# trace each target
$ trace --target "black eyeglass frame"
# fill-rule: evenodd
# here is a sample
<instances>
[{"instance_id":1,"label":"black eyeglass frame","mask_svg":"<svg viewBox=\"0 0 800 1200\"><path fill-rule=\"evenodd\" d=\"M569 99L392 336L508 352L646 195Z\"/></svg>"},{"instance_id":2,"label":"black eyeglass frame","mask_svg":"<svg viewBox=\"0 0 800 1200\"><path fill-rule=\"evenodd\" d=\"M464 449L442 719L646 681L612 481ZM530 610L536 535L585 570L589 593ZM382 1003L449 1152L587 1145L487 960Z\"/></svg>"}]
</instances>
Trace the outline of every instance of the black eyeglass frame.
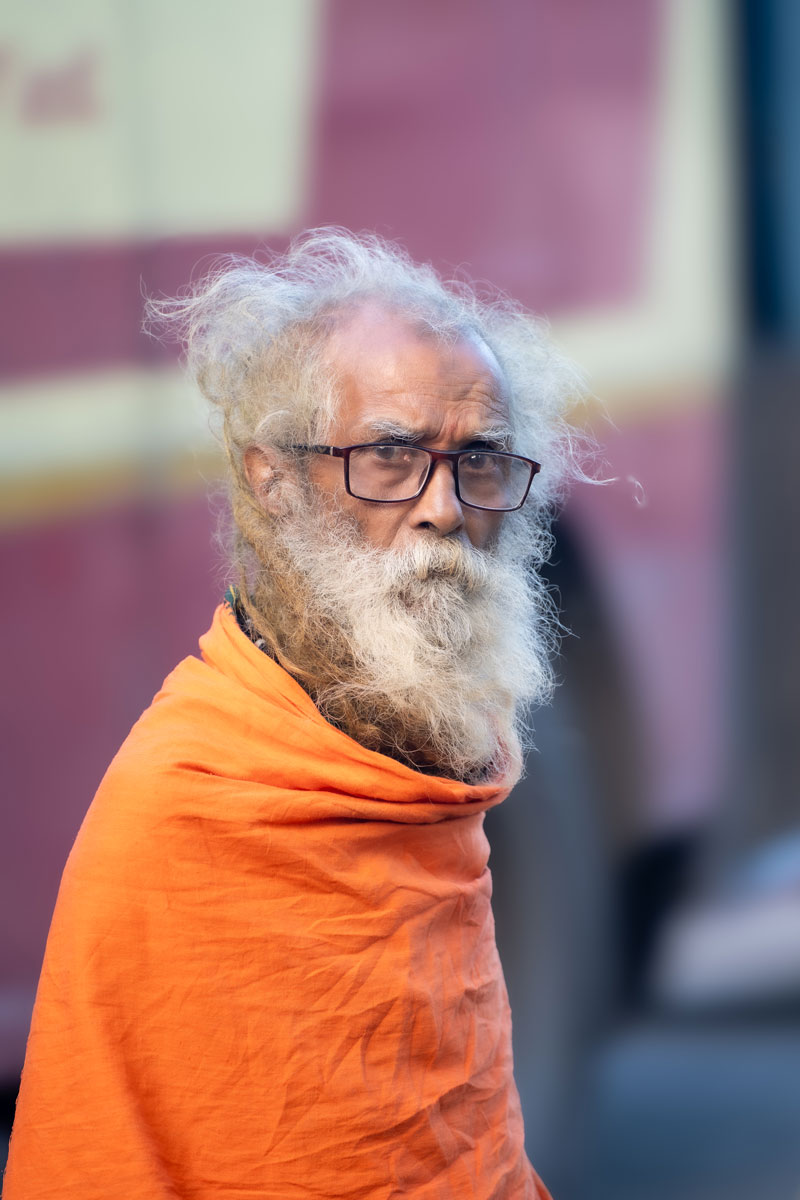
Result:
<instances>
[{"instance_id":1,"label":"black eyeglass frame","mask_svg":"<svg viewBox=\"0 0 800 1200\"><path fill-rule=\"evenodd\" d=\"M421 496L431 477L435 465L440 461L453 462L454 466L453 472L455 492L459 502L471 508L493 512L516 512L525 503L535 476L541 469L541 464L525 456L503 451L484 449L469 449L450 451L438 451L419 445L408 444L409 449L425 451L430 457L428 469L418 490L411 496L401 499L374 499L360 496L350 487L350 457L353 451L378 447L397 448L404 444L395 442L368 442L341 447L321 445L299 445L291 448L296 451L322 454L343 459L344 466L344 483L347 494L366 503L390 504L395 503L406 503L417 499ZM461 458L481 453L522 461L529 467L530 475L521 500L518 504L508 508L490 508L467 501L460 494L458 463Z\"/></svg>"}]
</instances>

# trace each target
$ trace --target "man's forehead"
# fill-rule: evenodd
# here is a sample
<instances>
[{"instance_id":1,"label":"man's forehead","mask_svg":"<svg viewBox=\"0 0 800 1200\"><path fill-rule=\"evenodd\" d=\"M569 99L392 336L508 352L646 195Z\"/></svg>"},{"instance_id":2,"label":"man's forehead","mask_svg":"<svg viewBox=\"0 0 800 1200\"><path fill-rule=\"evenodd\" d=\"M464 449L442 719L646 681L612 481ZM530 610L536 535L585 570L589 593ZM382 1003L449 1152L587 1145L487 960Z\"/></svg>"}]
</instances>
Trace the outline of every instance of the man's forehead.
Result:
<instances>
[{"instance_id":1,"label":"man's forehead","mask_svg":"<svg viewBox=\"0 0 800 1200\"><path fill-rule=\"evenodd\" d=\"M492 350L477 334L465 331L463 335L451 341L440 339L411 314L406 314L375 301L366 301L356 307L345 310L335 317L327 339L325 357L340 368L354 361L364 364L385 364L396 357L405 358L410 350L425 347L444 364L452 358L454 351L470 348L489 372L496 376L498 385L502 387L502 371Z\"/></svg>"},{"instance_id":2,"label":"man's forehead","mask_svg":"<svg viewBox=\"0 0 800 1200\"><path fill-rule=\"evenodd\" d=\"M509 417L505 385L499 365L490 348L476 336L468 333L453 341L443 341L402 314L367 304L336 325L328 341L326 357L339 378L342 394L341 415L364 418L358 421L390 424L394 417L400 427L412 422L417 429L430 408L443 404L458 408L460 423L509 427Z\"/></svg>"},{"instance_id":3,"label":"man's forehead","mask_svg":"<svg viewBox=\"0 0 800 1200\"><path fill-rule=\"evenodd\" d=\"M460 442L484 441L495 444L499 448L510 448L513 438L513 432L506 407L502 401L492 406L467 401L457 402L445 409L427 404L422 396L403 397L377 397L352 412L347 431L357 441L371 441L383 439L405 439L423 442L433 442L445 435Z\"/></svg>"}]
</instances>

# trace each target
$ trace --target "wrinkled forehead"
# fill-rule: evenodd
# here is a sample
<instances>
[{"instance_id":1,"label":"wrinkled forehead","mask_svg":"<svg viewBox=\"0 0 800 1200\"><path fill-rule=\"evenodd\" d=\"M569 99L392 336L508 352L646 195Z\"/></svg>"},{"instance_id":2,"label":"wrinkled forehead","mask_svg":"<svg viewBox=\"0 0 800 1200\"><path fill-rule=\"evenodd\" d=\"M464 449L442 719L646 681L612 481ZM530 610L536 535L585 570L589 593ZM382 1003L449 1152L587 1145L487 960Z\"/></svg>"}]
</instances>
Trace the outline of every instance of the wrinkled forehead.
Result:
<instances>
[{"instance_id":1,"label":"wrinkled forehead","mask_svg":"<svg viewBox=\"0 0 800 1200\"><path fill-rule=\"evenodd\" d=\"M386 415L396 408L399 417L410 408L422 410L444 404L472 414L480 423L511 427L506 386L500 365L490 347L474 333L468 331L444 338L412 318L374 304L367 304L339 318L330 330L323 357L337 380L339 395L339 415L344 417L367 402L382 409Z\"/></svg>"},{"instance_id":2,"label":"wrinkled forehead","mask_svg":"<svg viewBox=\"0 0 800 1200\"><path fill-rule=\"evenodd\" d=\"M327 361L339 369L394 364L408 359L411 354L426 349L440 360L443 370L455 355L465 352L472 352L477 367L489 372L498 391L504 389L502 370L492 350L475 331L466 330L443 336L432 329L425 321L376 301L365 301L330 314L324 354Z\"/></svg>"}]
</instances>

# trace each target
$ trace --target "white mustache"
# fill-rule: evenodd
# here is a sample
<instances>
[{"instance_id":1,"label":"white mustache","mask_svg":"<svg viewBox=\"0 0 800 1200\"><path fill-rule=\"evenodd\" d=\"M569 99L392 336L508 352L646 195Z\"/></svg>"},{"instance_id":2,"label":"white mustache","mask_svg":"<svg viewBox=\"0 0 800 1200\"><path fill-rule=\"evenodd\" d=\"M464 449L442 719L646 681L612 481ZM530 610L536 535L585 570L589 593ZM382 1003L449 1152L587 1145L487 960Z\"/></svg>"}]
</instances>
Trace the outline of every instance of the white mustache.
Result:
<instances>
[{"instance_id":1,"label":"white mustache","mask_svg":"<svg viewBox=\"0 0 800 1200\"><path fill-rule=\"evenodd\" d=\"M493 568L497 564L490 556L460 541L440 538L420 538L401 551L388 552L383 564L388 583L400 588L414 581L423 582L435 579L447 579L460 586L465 592L470 593L484 588L491 581Z\"/></svg>"}]
</instances>

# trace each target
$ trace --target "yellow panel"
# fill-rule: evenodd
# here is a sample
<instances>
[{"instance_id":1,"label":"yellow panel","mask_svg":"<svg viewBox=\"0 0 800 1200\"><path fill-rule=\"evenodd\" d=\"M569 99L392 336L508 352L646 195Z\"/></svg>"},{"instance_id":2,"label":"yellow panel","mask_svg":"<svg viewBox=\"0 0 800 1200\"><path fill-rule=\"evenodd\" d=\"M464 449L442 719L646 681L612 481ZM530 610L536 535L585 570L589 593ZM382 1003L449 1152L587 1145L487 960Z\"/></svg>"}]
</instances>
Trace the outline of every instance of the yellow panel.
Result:
<instances>
[{"instance_id":1,"label":"yellow panel","mask_svg":"<svg viewBox=\"0 0 800 1200\"><path fill-rule=\"evenodd\" d=\"M731 10L724 0L668 0L660 49L661 57L659 109L653 153L653 175L646 233L645 264L642 293L626 307L570 313L553 321L554 332L568 354L586 369L593 390L606 400L613 415L628 418L653 407L683 403L686 396L713 398L733 365L739 339L738 278L734 197L733 96L730 74Z\"/></svg>"},{"instance_id":2,"label":"yellow panel","mask_svg":"<svg viewBox=\"0 0 800 1200\"><path fill-rule=\"evenodd\" d=\"M0 527L79 510L127 495L203 486L203 481L218 476L222 458L219 440L212 434L212 414L185 373L176 367L160 370L132 369L77 374L0 388Z\"/></svg>"},{"instance_id":3,"label":"yellow panel","mask_svg":"<svg viewBox=\"0 0 800 1200\"><path fill-rule=\"evenodd\" d=\"M0 390L0 477L9 479L73 469L78 471L107 462L124 460L144 464L199 449L206 453L214 441L209 406L202 400L186 374L176 367L162 370L129 369L62 376L54 379L7 385Z\"/></svg>"},{"instance_id":4,"label":"yellow panel","mask_svg":"<svg viewBox=\"0 0 800 1200\"><path fill-rule=\"evenodd\" d=\"M7 5L0 28L0 142L3 164L3 201L0 207L0 242L125 238L245 230L283 231L302 219L314 60L319 19L319 0L228 0L224 5L185 0L77 0L63 5L30 0L25 4Z\"/></svg>"}]
</instances>

